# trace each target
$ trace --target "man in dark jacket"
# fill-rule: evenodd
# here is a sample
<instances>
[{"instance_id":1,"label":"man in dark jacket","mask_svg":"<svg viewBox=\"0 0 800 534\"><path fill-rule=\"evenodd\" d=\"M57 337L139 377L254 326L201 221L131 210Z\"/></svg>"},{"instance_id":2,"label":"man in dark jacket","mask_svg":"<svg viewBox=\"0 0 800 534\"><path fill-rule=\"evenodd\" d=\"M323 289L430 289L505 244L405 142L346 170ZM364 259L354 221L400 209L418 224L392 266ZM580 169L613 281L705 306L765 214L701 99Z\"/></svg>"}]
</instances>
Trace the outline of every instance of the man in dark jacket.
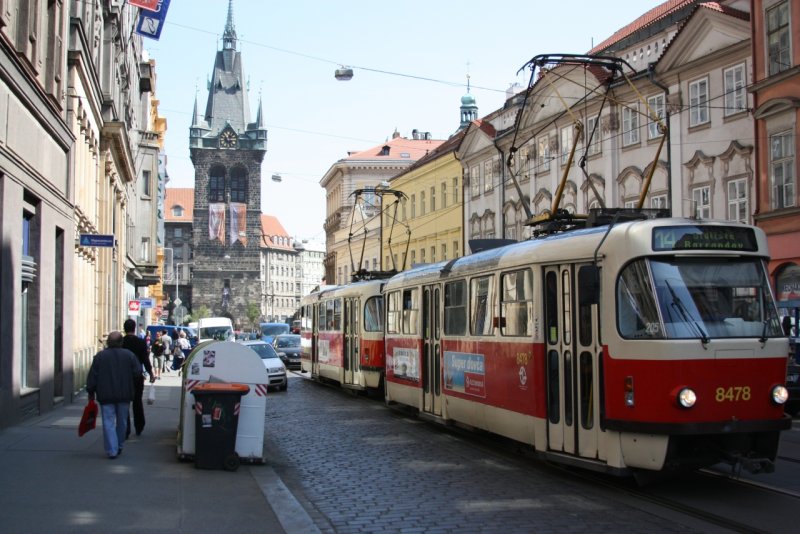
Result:
<instances>
[{"instance_id":1,"label":"man in dark jacket","mask_svg":"<svg viewBox=\"0 0 800 534\"><path fill-rule=\"evenodd\" d=\"M122 452L122 447L126 436L129 407L135 393L135 379L137 375L141 376L141 364L133 353L122 347L123 335L116 330L108 335L107 348L97 353L94 358L88 374L86 387L90 399L96 398L101 406L105 452L111 460L115 458Z\"/></svg>"},{"instance_id":2,"label":"man in dark jacket","mask_svg":"<svg viewBox=\"0 0 800 534\"><path fill-rule=\"evenodd\" d=\"M136 335L136 321L132 319L127 319L124 323L124 327L125 335L122 342L122 347L127 349L134 353L137 358L150 378L150 383L155 382L155 378L149 357L149 353L146 341ZM133 416L134 428L137 436L141 434L145 425L145 418L143 405L144 375L140 372L135 379L135 389L133 403ZM130 436L131 430L130 418L128 417L126 439Z\"/></svg>"}]
</instances>

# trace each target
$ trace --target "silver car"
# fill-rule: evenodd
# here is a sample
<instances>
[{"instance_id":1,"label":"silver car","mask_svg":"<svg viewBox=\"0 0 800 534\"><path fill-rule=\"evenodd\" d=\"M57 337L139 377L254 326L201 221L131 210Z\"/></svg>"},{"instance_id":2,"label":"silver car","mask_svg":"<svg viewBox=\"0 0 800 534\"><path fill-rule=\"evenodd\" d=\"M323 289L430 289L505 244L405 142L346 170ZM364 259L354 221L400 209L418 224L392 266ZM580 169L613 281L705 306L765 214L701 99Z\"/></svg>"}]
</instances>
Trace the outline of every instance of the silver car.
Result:
<instances>
[{"instance_id":1,"label":"silver car","mask_svg":"<svg viewBox=\"0 0 800 534\"><path fill-rule=\"evenodd\" d=\"M268 388L276 388L283 391L287 390L288 384L286 367L279 357L274 348L269 344L260 340L247 340L240 343L250 348L260 356L267 370L268 376Z\"/></svg>"}]
</instances>

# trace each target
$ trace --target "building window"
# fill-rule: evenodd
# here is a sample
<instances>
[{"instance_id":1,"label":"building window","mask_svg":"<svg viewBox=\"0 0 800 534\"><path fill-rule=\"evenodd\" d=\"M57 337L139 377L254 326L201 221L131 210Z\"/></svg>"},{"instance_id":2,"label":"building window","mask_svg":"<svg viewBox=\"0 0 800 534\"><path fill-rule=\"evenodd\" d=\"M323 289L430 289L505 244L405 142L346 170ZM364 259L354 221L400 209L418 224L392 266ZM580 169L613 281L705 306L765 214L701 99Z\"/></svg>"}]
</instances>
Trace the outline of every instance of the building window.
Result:
<instances>
[{"instance_id":1,"label":"building window","mask_svg":"<svg viewBox=\"0 0 800 534\"><path fill-rule=\"evenodd\" d=\"M458 178L454 176L453 180L452 189L453 201L453 205L457 205L458 203L458 190L459 192L458 183Z\"/></svg>"},{"instance_id":2,"label":"building window","mask_svg":"<svg viewBox=\"0 0 800 534\"><path fill-rule=\"evenodd\" d=\"M150 262L150 237L142 237L141 242L140 257L141 261L146 263Z\"/></svg>"},{"instance_id":3,"label":"building window","mask_svg":"<svg viewBox=\"0 0 800 534\"><path fill-rule=\"evenodd\" d=\"M470 182L471 194L473 198L480 196L480 167L476 165L471 168L470 173Z\"/></svg>"},{"instance_id":4,"label":"building window","mask_svg":"<svg viewBox=\"0 0 800 534\"><path fill-rule=\"evenodd\" d=\"M420 262L424 264L425 262L426 264L426 250L423 248L421 248L420 251Z\"/></svg>"},{"instance_id":5,"label":"building window","mask_svg":"<svg viewBox=\"0 0 800 534\"><path fill-rule=\"evenodd\" d=\"M430 191L430 211L433 212L436 210L435 195L436 188L431 186Z\"/></svg>"},{"instance_id":6,"label":"building window","mask_svg":"<svg viewBox=\"0 0 800 534\"><path fill-rule=\"evenodd\" d=\"M431 255L430 259L431 263L435 263L436 261L436 248L435 246L431 246L430 251Z\"/></svg>"},{"instance_id":7,"label":"building window","mask_svg":"<svg viewBox=\"0 0 800 534\"><path fill-rule=\"evenodd\" d=\"M142 195L150 197L152 189L152 183L151 185L152 179L151 172L147 170L142 170Z\"/></svg>"},{"instance_id":8,"label":"building window","mask_svg":"<svg viewBox=\"0 0 800 534\"><path fill-rule=\"evenodd\" d=\"M771 204L773 209L791 207L795 205L794 148L794 136L790 131L770 136L770 166L772 193Z\"/></svg>"},{"instance_id":9,"label":"building window","mask_svg":"<svg viewBox=\"0 0 800 534\"><path fill-rule=\"evenodd\" d=\"M549 171L550 167L550 152L549 137L546 135L538 138L537 143L538 144L537 151L538 158L537 159L537 163L538 171Z\"/></svg>"},{"instance_id":10,"label":"building window","mask_svg":"<svg viewBox=\"0 0 800 534\"><path fill-rule=\"evenodd\" d=\"M225 202L225 187L224 170L215 167L211 172L208 189L208 202Z\"/></svg>"},{"instance_id":11,"label":"building window","mask_svg":"<svg viewBox=\"0 0 800 534\"><path fill-rule=\"evenodd\" d=\"M623 147L639 143L639 120L638 105L631 106L626 106L622 108Z\"/></svg>"},{"instance_id":12,"label":"building window","mask_svg":"<svg viewBox=\"0 0 800 534\"><path fill-rule=\"evenodd\" d=\"M458 258L459 256L459 252L458 241L454 241L453 244L453 258Z\"/></svg>"},{"instance_id":13,"label":"building window","mask_svg":"<svg viewBox=\"0 0 800 534\"><path fill-rule=\"evenodd\" d=\"M698 219L708 219L711 217L710 188L709 186L703 186L692 189L692 197L694 205L694 217Z\"/></svg>"},{"instance_id":14,"label":"building window","mask_svg":"<svg viewBox=\"0 0 800 534\"><path fill-rule=\"evenodd\" d=\"M235 169L230 182L230 202L247 203L247 178L241 170Z\"/></svg>"},{"instance_id":15,"label":"building window","mask_svg":"<svg viewBox=\"0 0 800 534\"><path fill-rule=\"evenodd\" d=\"M690 122L690 127L695 126L709 122L708 83L708 79L704 78L690 83L689 88Z\"/></svg>"},{"instance_id":16,"label":"building window","mask_svg":"<svg viewBox=\"0 0 800 534\"><path fill-rule=\"evenodd\" d=\"M442 245L441 243L441 250L442 260L444 261L448 259L447 256L447 245L443 243Z\"/></svg>"},{"instance_id":17,"label":"building window","mask_svg":"<svg viewBox=\"0 0 800 534\"><path fill-rule=\"evenodd\" d=\"M415 194L412 194L410 198L411 206L411 217L412 219L416 217L416 198Z\"/></svg>"},{"instance_id":18,"label":"building window","mask_svg":"<svg viewBox=\"0 0 800 534\"><path fill-rule=\"evenodd\" d=\"M443 209L447 207L447 186L446 182L442 182L441 185L441 201L442 207Z\"/></svg>"},{"instance_id":19,"label":"building window","mask_svg":"<svg viewBox=\"0 0 800 534\"><path fill-rule=\"evenodd\" d=\"M732 180L728 182L727 186L728 200L728 219L734 221L748 223L749 211L747 189L747 181L744 177L740 179Z\"/></svg>"},{"instance_id":20,"label":"building window","mask_svg":"<svg viewBox=\"0 0 800 534\"><path fill-rule=\"evenodd\" d=\"M407 218L407 197L403 197L401 203L402 220L405 221Z\"/></svg>"},{"instance_id":21,"label":"building window","mask_svg":"<svg viewBox=\"0 0 800 534\"><path fill-rule=\"evenodd\" d=\"M654 209L667 209L667 197L664 193L660 195L653 195L650 200L650 207Z\"/></svg>"},{"instance_id":22,"label":"building window","mask_svg":"<svg viewBox=\"0 0 800 534\"><path fill-rule=\"evenodd\" d=\"M483 187L485 193L491 192L493 187L493 164L492 160L488 160L484 162L484 189Z\"/></svg>"},{"instance_id":23,"label":"building window","mask_svg":"<svg viewBox=\"0 0 800 534\"><path fill-rule=\"evenodd\" d=\"M417 251L413 250L411 252L411 266L414 266L416 262L416 252Z\"/></svg>"},{"instance_id":24,"label":"building window","mask_svg":"<svg viewBox=\"0 0 800 534\"><path fill-rule=\"evenodd\" d=\"M561 129L560 134L561 163L563 165L567 163L572 146L573 140L573 129L571 125Z\"/></svg>"},{"instance_id":25,"label":"building window","mask_svg":"<svg viewBox=\"0 0 800 534\"><path fill-rule=\"evenodd\" d=\"M659 119L663 120L665 116L665 96L663 93L648 98L647 102L649 109L648 115L652 114ZM659 122L649 115L648 120L648 139L655 139L661 136L661 132L659 130Z\"/></svg>"},{"instance_id":26,"label":"building window","mask_svg":"<svg viewBox=\"0 0 800 534\"><path fill-rule=\"evenodd\" d=\"M420 193L420 216L424 216L426 212L426 201L425 192L423 191L421 192Z\"/></svg>"},{"instance_id":27,"label":"building window","mask_svg":"<svg viewBox=\"0 0 800 534\"><path fill-rule=\"evenodd\" d=\"M597 154L601 152L601 138L600 140L601 133L598 126L599 116L595 116L587 119L587 123L585 135L587 140L591 135L591 142L588 147L587 154L589 156Z\"/></svg>"},{"instance_id":28,"label":"building window","mask_svg":"<svg viewBox=\"0 0 800 534\"><path fill-rule=\"evenodd\" d=\"M769 75L773 75L781 72L791 67L790 48L791 38L789 15L789 2L785 1L766 11L766 21L767 43L769 63Z\"/></svg>"},{"instance_id":29,"label":"building window","mask_svg":"<svg viewBox=\"0 0 800 534\"><path fill-rule=\"evenodd\" d=\"M723 71L724 85L724 97L725 109L724 114L726 116L741 112L746 109L745 68L745 64L740 64Z\"/></svg>"},{"instance_id":30,"label":"building window","mask_svg":"<svg viewBox=\"0 0 800 534\"><path fill-rule=\"evenodd\" d=\"M182 230L183 229L179 227L175 227L173 230L173 232L174 238L179 239L183 237Z\"/></svg>"},{"instance_id":31,"label":"building window","mask_svg":"<svg viewBox=\"0 0 800 534\"><path fill-rule=\"evenodd\" d=\"M181 217L183 216L184 210L181 206L177 205L172 208L172 213L173 217Z\"/></svg>"}]
</instances>

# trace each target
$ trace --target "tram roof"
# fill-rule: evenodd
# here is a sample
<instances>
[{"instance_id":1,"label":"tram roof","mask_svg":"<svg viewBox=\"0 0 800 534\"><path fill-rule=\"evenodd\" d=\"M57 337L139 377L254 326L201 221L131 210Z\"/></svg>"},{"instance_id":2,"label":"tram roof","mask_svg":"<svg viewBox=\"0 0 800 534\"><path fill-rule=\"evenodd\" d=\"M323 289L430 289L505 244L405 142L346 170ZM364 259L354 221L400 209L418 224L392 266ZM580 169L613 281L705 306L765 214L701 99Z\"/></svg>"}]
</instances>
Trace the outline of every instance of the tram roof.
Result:
<instances>
[{"instance_id":1,"label":"tram roof","mask_svg":"<svg viewBox=\"0 0 800 534\"><path fill-rule=\"evenodd\" d=\"M603 257L611 246L622 247L629 252L623 258L629 258L651 252L652 227L661 226L687 226L696 225L741 226L741 222L700 220L682 218L661 218L616 223L609 233L607 225L568 231L519 242L475 253L452 260L416 266L393 277L387 284L386 289L416 283L422 283L501 268L512 268L536 263L547 264L590 260L607 231L608 236L599 251L599 257ZM767 245L762 233L756 228L760 251ZM623 252L622 248L617 248L614 253Z\"/></svg>"}]
</instances>

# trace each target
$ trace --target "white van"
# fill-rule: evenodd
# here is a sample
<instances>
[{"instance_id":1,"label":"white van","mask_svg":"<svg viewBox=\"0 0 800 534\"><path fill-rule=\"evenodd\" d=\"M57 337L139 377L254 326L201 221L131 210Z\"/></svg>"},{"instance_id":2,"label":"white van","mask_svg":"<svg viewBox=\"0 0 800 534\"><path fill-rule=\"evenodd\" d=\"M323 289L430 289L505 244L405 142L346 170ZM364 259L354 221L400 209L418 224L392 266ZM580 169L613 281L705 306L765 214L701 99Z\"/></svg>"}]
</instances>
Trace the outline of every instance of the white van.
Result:
<instances>
[{"instance_id":1,"label":"white van","mask_svg":"<svg viewBox=\"0 0 800 534\"><path fill-rule=\"evenodd\" d=\"M226 317L211 317L198 320L198 342L210 340L233 341L235 338L231 319Z\"/></svg>"}]
</instances>

